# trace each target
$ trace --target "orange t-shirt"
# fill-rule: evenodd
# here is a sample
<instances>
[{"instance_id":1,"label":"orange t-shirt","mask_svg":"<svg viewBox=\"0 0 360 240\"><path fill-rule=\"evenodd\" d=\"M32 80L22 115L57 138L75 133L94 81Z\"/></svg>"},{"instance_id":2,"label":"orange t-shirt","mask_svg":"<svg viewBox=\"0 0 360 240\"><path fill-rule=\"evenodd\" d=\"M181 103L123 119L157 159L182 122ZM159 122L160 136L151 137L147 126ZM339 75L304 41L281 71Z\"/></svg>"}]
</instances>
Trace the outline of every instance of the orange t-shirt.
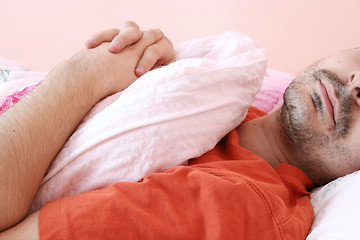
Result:
<instances>
[{"instance_id":1,"label":"orange t-shirt","mask_svg":"<svg viewBox=\"0 0 360 240\"><path fill-rule=\"evenodd\" d=\"M189 166L181 166L175 167L163 173L155 173L148 176L139 182L119 182L102 189L84 193L47 203L40 213L39 224L40 239L197 239L305 239L310 227L313 216L313 212L308 191L312 186L312 181L299 169L287 164L281 164L274 169L263 159L241 147L237 131L233 130L217 144L215 148L197 159L190 160ZM247 118L251 119L264 114L259 110L251 108Z\"/></svg>"}]
</instances>

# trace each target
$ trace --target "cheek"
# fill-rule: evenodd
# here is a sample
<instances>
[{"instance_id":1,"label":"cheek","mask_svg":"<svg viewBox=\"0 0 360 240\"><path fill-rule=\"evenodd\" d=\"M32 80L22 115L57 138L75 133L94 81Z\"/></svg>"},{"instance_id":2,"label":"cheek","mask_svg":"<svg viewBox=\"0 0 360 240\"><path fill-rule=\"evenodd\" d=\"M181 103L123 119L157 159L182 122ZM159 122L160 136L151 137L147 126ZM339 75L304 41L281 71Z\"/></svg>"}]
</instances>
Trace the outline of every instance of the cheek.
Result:
<instances>
[{"instance_id":1,"label":"cheek","mask_svg":"<svg viewBox=\"0 0 360 240\"><path fill-rule=\"evenodd\" d=\"M328 168L338 177L348 174L360 169L360 144L357 143L351 140L354 140L350 136L342 141L333 144L329 144L327 151L323 154L326 156Z\"/></svg>"},{"instance_id":2,"label":"cheek","mask_svg":"<svg viewBox=\"0 0 360 240\"><path fill-rule=\"evenodd\" d=\"M357 119L357 121L353 121L350 123L350 127L348 135L343 139L343 145L346 146L352 150L351 152L360 156L360 116L356 116L356 114L352 114L353 118L353 119Z\"/></svg>"}]
</instances>

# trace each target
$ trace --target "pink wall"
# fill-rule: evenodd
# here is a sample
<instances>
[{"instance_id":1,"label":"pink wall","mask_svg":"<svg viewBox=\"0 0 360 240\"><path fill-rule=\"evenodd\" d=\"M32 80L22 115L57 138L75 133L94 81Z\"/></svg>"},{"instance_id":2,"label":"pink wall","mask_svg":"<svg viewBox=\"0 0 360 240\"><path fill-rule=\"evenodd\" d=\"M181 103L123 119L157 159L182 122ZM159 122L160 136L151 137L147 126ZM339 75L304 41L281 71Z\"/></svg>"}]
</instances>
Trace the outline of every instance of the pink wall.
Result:
<instances>
[{"instance_id":1,"label":"pink wall","mask_svg":"<svg viewBox=\"0 0 360 240\"><path fill-rule=\"evenodd\" d=\"M48 71L59 61L69 57L83 46L85 39L93 33L104 28L120 26L123 21L129 19L136 20L142 28L159 27L172 39L175 45L185 40L197 37L219 34L227 30L238 30L254 38L264 47L269 49L270 56L269 67L290 72L296 74L314 60L346 48L356 47L360 45L360 32L359 17L360 1L356 0L304 0L300 1L278 0L224 0L220 1L210 0L183 0L179 1L163 0L133 0L129 1L109 0L63 0L59 1L43 0L22 1L18 0L0 0L0 56L15 60L34 70L41 71Z\"/></svg>"}]
</instances>

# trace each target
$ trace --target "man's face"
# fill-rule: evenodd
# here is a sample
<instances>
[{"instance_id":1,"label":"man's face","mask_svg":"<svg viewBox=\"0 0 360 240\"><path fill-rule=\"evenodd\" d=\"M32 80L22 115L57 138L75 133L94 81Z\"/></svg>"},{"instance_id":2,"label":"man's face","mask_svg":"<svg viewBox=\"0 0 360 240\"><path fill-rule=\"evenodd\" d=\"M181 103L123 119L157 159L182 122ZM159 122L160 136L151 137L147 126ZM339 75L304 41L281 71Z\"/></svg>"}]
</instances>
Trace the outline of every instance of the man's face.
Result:
<instances>
[{"instance_id":1,"label":"man's face","mask_svg":"<svg viewBox=\"0 0 360 240\"><path fill-rule=\"evenodd\" d=\"M352 49L324 59L311 66L292 82L284 94L284 104L279 115L285 144L293 153L293 159L288 159L289 163L295 159L294 164L302 169L318 184L323 184L335 178L360 169L360 49Z\"/></svg>"}]
</instances>

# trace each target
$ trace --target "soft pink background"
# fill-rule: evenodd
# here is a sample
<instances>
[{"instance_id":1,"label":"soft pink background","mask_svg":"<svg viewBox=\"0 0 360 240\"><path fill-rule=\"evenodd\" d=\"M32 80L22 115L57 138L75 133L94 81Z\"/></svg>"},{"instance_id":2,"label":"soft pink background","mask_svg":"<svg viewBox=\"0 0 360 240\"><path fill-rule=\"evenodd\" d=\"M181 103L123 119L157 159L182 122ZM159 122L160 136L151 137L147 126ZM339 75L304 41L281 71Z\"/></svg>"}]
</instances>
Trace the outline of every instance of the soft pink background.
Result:
<instances>
[{"instance_id":1,"label":"soft pink background","mask_svg":"<svg viewBox=\"0 0 360 240\"><path fill-rule=\"evenodd\" d=\"M55 1L49 0L0 0L0 56L15 60L33 70L42 71L48 71L58 62L69 57L83 47L83 43L92 33L105 28L121 26L122 22L129 19L136 20L143 29L158 27L163 30L175 45L185 40L197 37L219 34L227 30L238 30L252 37L269 50L270 56L269 67L296 74L310 63L320 58L343 49L360 46L360 0L304 0L300 1L278 0L184 0L179 1L169 0L62 0Z\"/></svg>"}]
</instances>

